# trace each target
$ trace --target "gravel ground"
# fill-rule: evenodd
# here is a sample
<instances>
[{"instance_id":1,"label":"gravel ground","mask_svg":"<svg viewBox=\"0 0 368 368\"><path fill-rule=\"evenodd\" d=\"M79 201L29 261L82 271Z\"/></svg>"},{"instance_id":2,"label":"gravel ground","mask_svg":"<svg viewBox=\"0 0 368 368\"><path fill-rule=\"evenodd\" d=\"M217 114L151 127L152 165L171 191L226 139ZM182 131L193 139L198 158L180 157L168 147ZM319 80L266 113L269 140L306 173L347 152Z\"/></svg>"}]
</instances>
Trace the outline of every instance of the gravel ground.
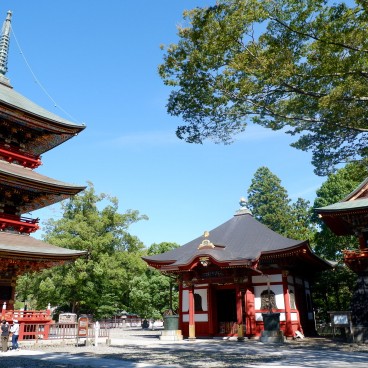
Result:
<instances>
[{"instance_id":1,"label":"gravel ground","mask_svg":"<svg viewBox=\"0 0 368 368\"><path fill-rule=\"evenodd\" d=\"M98 347L90 346L75 346L70 342L66 345L41 344L36 347L23 347L20 353L35 350L55 354L59 357L65 354L71 354L75 357L92 357L126 361L136 363L175 367L204 367L209 368L242 367L246 365L257 366L263 366L274 365L283 360L293 349L295 354L299 353L303 356L308 352L324 351L334 354L356 353L368 362L368 344L349 344L334 340L320 338L289 341L282 345L272 344L263 345L258 342L249 340L242 342L218 340L197 340L193 342L186 341L170 343L160 343L158 337L161 331L151 331L135 330L127 331L111 330L112 346L99 343ZM90 365L79 365L71 364L65 361L61 362L42 361L35 357L31 358L22 356L17 352L0 353L0 368L73 368L77 366L81 368L90 368Z\"/></svg>"}]
</instances>

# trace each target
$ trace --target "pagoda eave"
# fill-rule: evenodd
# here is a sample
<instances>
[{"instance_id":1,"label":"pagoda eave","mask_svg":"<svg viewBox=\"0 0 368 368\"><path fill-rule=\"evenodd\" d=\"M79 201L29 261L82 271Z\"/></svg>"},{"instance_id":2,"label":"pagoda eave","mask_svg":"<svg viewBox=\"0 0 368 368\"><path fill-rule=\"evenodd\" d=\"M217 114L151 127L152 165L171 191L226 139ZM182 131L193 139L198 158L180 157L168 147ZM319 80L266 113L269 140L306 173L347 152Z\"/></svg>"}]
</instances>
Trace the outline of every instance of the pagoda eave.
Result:
<instances>
[{"instance_id":1,"label":"pagoda eave","mask_svg":"<svg viewBox=\"0 0 368 368\"><path fill-rule=\"evenodd\" d=\"M43 118L39 116L33 116L26 112L18 112L10 107L2 104L0 100L0 117L8 122L5 123L4 121L0 122L0 127L6 130L6 126L2 127L5 124L13 123L13 127L18 125L18 129L26 131L30 129L38 131L38 135L36 139L29 141L24 141L24 147L27 153L35 156L39 156L65 142L80 133L86 126L70 126Z\"/></svg>"},{"instance_id":2,"label":"pagoda eave","mask_svg":"<svg viewBox=\"0 0 368 368\"><path fill-rule=\"evenodd\" d=\"M8 87L0 86L0 97L6 94L13 95L9 98L15 100L20 97L20 98L32 105L28 108L24 106L23 107L17 106L13 103L8 102L0 98L0 117L4 116L7 121L27 126L30 126L34 129L48 132L56 134L66 134L71 137L79 133L87 127L82 124L75 124L52 113L51 113L30 101Z\"/></svg>"},{"instance_id":3,"label":"pagoda eave","mask_svg":"<svg viewBox=\"0 0 368 368\"><path fill-rule=\"evenodd\" d=\"M81 252L68 255L62 254L64 255L59 255L43 253L20 252L2 251L0 249L0 259L22 260L37 261L53 262L66 261L72 261L76 259L86 255L88 252Z\"/></svg>"},{"instance_id":4,"label":"pagoda eave","mask_svg":"<svg viewBox=\"0 0 368 368\"><path fill-rule=\"evenodd\" d=\"M13 164L0 161L0 191L3 197L12 197L17 198L20 213L22 214L30 212L47 206L61 201L77 194L85 189L85 186L78 186L56 180L45 176L16 164Z\"/></svg>"}]
</instances>

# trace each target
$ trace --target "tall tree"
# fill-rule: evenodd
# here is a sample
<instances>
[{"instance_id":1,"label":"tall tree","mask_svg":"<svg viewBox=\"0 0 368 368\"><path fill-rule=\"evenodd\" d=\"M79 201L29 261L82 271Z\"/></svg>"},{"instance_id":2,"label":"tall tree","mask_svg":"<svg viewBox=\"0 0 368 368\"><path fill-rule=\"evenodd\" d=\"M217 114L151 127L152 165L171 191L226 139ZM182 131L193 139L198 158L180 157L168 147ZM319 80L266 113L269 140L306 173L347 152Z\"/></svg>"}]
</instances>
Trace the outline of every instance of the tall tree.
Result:
<instances>
[{"instance_id":1,"label":"tall tree","mask_svg":"<svg viewBox=\"0 0 368 368\"><path fill-rule=\"evenodd\" d=\"M248 205L255 218L273 230L286 237L303 240L312 240L314 235L315 229L310 220L311 209L308 201L298 198L296 202L292 203L285 188L281 184L281 180L266 167L259 167L255 173L248 191Z\"/></svg>"},{"instance_id":2,"label":"tall tree","mask_svg":"<svg viewBox=\"0 0 368 368\"><path fill-rule=\"evenodd\" d=\"M366 1L361 0L351 1L351 7L341 1L333 2L322 0L218 0L214 6L184 12L185 25L178 29L179 42L168 46L159 73L165 84L173 87L168 102L168 112L183 119L186 124L177 128L177 136L191 143L201 143L206 139L212 139L218 142L230 143L237 133L244 131L248 120L275 130L286 128L286 132L299 138L292 146L302 150L312 150L316 174L322 175L331 172L337 164L357 160L367 160L368 98L367 68L368 62L368 14Z\"/></svg>"},{"instance_id":3,"label":"tall tree","mask_svg":"<svg viewBox=\"0 0 368 368\"><path fill-rule=\"evenodd\" d=\"M248 191L248 206L255 218L273 230L281 234L285 234L288 224L288 219L290 215L290 208L289 204L290 200L286 190L281 184L281 180L266 167L259 167L255 173Z\"/></svg>"},{"instance_id":4,"label":"tall tree","mask_svg":"<svg viewBox=\"0 0 368 368\"><path fill-rule=\"evenodd\" d=\"M119 309L125 309L129 303L129 285L130 279L144 271L145 265L141 258L144 247L138 238L129 234L128 229L130 225L147 217L140 215L138 211L129 210L123 214L118 213L118 200L105 194L96 194L91 182L88 188L82 193L62 204L63 214L62 218L58 220L51 219L47 222L44 240L57 246L87 251L87 256L72 263L46 270L32 277L32 283L27 290L20 288L18 293L26 292L32 295L37 301L38 307L43 307L49 303L68 311L93 314L97 317L105 317L113 314ZM22 299L26 296L19 295ZM29 278L25 281L29 283Z\"/></svg>"},{"instance_id":5,"label":"tall tree","mask_svg":"<svg viewBox=\"0 0 368 368\"><path fill-rule=\"evenodd\" d=\"M133 278L131 281L130 300L131 306L134 312L145 318L160 319L166 311L171 310L175 311L178 307L178 292L176 280L171 276L162 274L162 273L155 269L147 268L146 272ZM164 242L160 243L155 243L150 246L147 252L150 255L163 253L179 247L177 243Z\"/></svg>"}]
</instances>

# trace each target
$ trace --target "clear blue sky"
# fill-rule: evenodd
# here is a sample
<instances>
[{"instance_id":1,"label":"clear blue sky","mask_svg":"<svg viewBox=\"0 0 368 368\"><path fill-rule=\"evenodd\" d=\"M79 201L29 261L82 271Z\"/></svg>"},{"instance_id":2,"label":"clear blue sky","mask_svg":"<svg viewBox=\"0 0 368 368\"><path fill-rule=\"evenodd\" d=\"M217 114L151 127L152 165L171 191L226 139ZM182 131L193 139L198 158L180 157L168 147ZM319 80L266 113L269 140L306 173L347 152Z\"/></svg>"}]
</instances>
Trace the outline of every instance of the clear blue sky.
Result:
<instances>
[{"instance_id":1,"label":"clear blue sky","mask_svg":"<svg viewBox=\"0 0 368 368\"><path fill-rule=\"evenodd\" d=\"M23 53L37 78L52 97L70 116L56 107L35 81L20 52L13 35L11 39L7 74L15 90L56 114L87 125L84 132L42 156L43 165L36 171L59 180L82 185L91 180L98 193L108 193L118 198L120 213L132 208L148 216L149 220L131 226L130 232L137 236L148 246L155 242L169 241L183 244L228 220L238 208L240 196L245 196L255 171L262 166L266 166L279 177L293 200L300 196L313 201L316 190L325 179L314 175L310 154L289 147L292 137L253 126L231 146L218 145L208 142L203 145L191 145L176 139L175 130L181 123L180 118L168 116L165 106L170 89L164 86L157 72L163 53L158 46L176 41L176 26L181 23L183 10L215 3L209 0L138 0L134 1L116 0L101 1L93 0L65 0L61 1L39 0L10 0L1 2L0 21L5 20L7 10L13 10L12 26ZM61 214L57 206L50 209L33 212L33 216L45 220L50 217L59 218Z\"/></svg>"}]
</instances>

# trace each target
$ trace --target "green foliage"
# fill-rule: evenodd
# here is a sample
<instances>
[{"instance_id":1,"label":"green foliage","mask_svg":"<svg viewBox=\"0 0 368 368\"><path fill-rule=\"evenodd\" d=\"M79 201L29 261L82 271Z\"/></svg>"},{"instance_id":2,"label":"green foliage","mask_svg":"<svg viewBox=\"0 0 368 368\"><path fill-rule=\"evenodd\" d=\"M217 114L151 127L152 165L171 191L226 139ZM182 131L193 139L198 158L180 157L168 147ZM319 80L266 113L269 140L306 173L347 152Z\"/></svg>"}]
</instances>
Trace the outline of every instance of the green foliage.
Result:
<instances>
[{"instance_id":1,"label":"green foliage","mask_svg":"<svg viewBox=\"0 0 368 368\"><path fill-rule=\"evenodd\" d=\"M255 173L248 191L248 206L255 218L274 231L289 238L304 240L313 239L315 229L310 220L310 209L309 202L300 198L294 203L290 204L291 201L286 190L281 184L281 180L266 167L260 167Z\"/></svg>"},{"instance_id":2,"label":"green foliage","mask_svg":"<svg viewBox=\"0 0 368 368\"><path fill-rule=\"evenodd\" d=\"M317 192L317 196L314 203L314 208L323 207L340 201L343 199L357 187L368 175L368 169L359 164L352 163L339 170L334 174L330 174L325 182ZM336 236L331 231L315 214L313 219L318 225L320 229L315 238L316 245L315 250L319 255L333 261L342 261L342 249L355 249L358 244L357 238L353 236Z\"/></svg>"},{"instance_id":3,"label":"green foliage","mask_svg":"<svg viewBox=\"0 0 368 368\"><path fill-rule=\"evenodd\" d=\"M366 160L368 156L367 141L368 86L367 82L368 42L366 35L368 27L368 15L365 2L357 0L351 2L351 7L340 1L334 3L321 0L307 0L303 1L287 0L272 1L264 0L218 0L215 6L200 8L184 12L184 26L178 28L179 42L166 47L163 62L159 67L159 73L165 84L173 88L168 101L168 112L175 116L181 116L186 125L177 127L177 136L191 143L202 143L206 138L218 142L231 143L234 135L245 130L248 120L275 130L283 129L299 138L292 146L302 150L312 150L316 174L323 175L332 171L337 164L357 160Z\"/></svg>"},{"instance_id":4,"label":"green foliage","mask_svg":"<svg viewBox=\"0 0 368 368\"><path fill-rule=\"evenodd\" d=\"M260 167L255 173L248 191L248 200L249 208L252 212L255 218L273 230L281 234L285 234L287 225L287 217L289 214L289 204L290 200L285 188L281 186L281 180L266 167Z\"/></svg>"},{"instance_id":5,"label":"green foliage","mask_svg":"<svg viewBox=\"0 0 368 368\"><path fill-rule=\"evenodd\" d=\"M313 284L313 300L317 319L322 322L329 322L330 320L329 311L343 311L350 310L350 304L353 290L356 280L356 275L342 263L338 263L332 270L325 271L317 275Z\"/></svg>"},{"instance_id":6,"label":"green foliage","mask_svg":"<svg viewBox=\"0 0 368 368\"><path fill-rule=\"evenodd\" d=\"M153 243L149 248L147 253L150 255L161 254L177 248L179 247L179 245L175 243L169 242L162 242L160 243Z\"/></svg>"},{"instance_id":7,"label":"green foliage","mask_svg":"<svg viewBox=\"0 0 368 368\"><path fill-rule=\"evenodd\" d=\"M75 262L45 270L38 274L23 276L18 283L17 291L20 297L26 299L32 296L37 302L36 308L44 308L49 303L55 306L63 307L65 311L93 314L97 318L110 316L129 305L130 280L145 271L146 265L141 259L144 247L137 237L133 236L127 232L129 225L147 217L139 215L138 211L129 210L123 214L118 213L118 200L103 194L96 194L93 185L89 182L89 187L82 193L62 204L64 213L60 220L48 220L44 241L61 247L82 250L87 252L85 257L79 258Z\"/></svg>"},{"instance_id":8,"label":"green foliage","mask_svg":"<svg viewBox=\"0 0 368 368\"><path fill-rule=\"evenodd\" d=\"M177 283L175 278L171 276L165 275L154 269L147 269L145 273L134 278L132 280L130 284L131 290L129 295L131 305L135 312L144 318L160 319L166 310L176 310L178 307L178 297ZM175 243L164 242L157 244L152 244L148 250L148 255L158 254L172 250L180 246Z\"/></svg>"},{"instance_id":9,"label":"green foliage","mask_svg":"<svg viewBox=\"0 0 368 368\"><path fill-rule=\"evenodd\" d=\"M346 267L343 261L343 249L357 249L358 245L358 239L354 236L336 236L315 213L313 219L320 229L315 235L314 243L316 244L315 251L320 257L337 262L333 270L326 271L316 279L314 286L314 299L315 305L320 314L319 319L329 321L328 311L339 310L349 310L352 290L355 284L356 276L351 270ZM330 175L317 192L317 196L314 203L314 208L323 207L340 201L355 189L368 175L368 170L363 166L357 163L352 163Z\"/></svg>"}]
</instances>

